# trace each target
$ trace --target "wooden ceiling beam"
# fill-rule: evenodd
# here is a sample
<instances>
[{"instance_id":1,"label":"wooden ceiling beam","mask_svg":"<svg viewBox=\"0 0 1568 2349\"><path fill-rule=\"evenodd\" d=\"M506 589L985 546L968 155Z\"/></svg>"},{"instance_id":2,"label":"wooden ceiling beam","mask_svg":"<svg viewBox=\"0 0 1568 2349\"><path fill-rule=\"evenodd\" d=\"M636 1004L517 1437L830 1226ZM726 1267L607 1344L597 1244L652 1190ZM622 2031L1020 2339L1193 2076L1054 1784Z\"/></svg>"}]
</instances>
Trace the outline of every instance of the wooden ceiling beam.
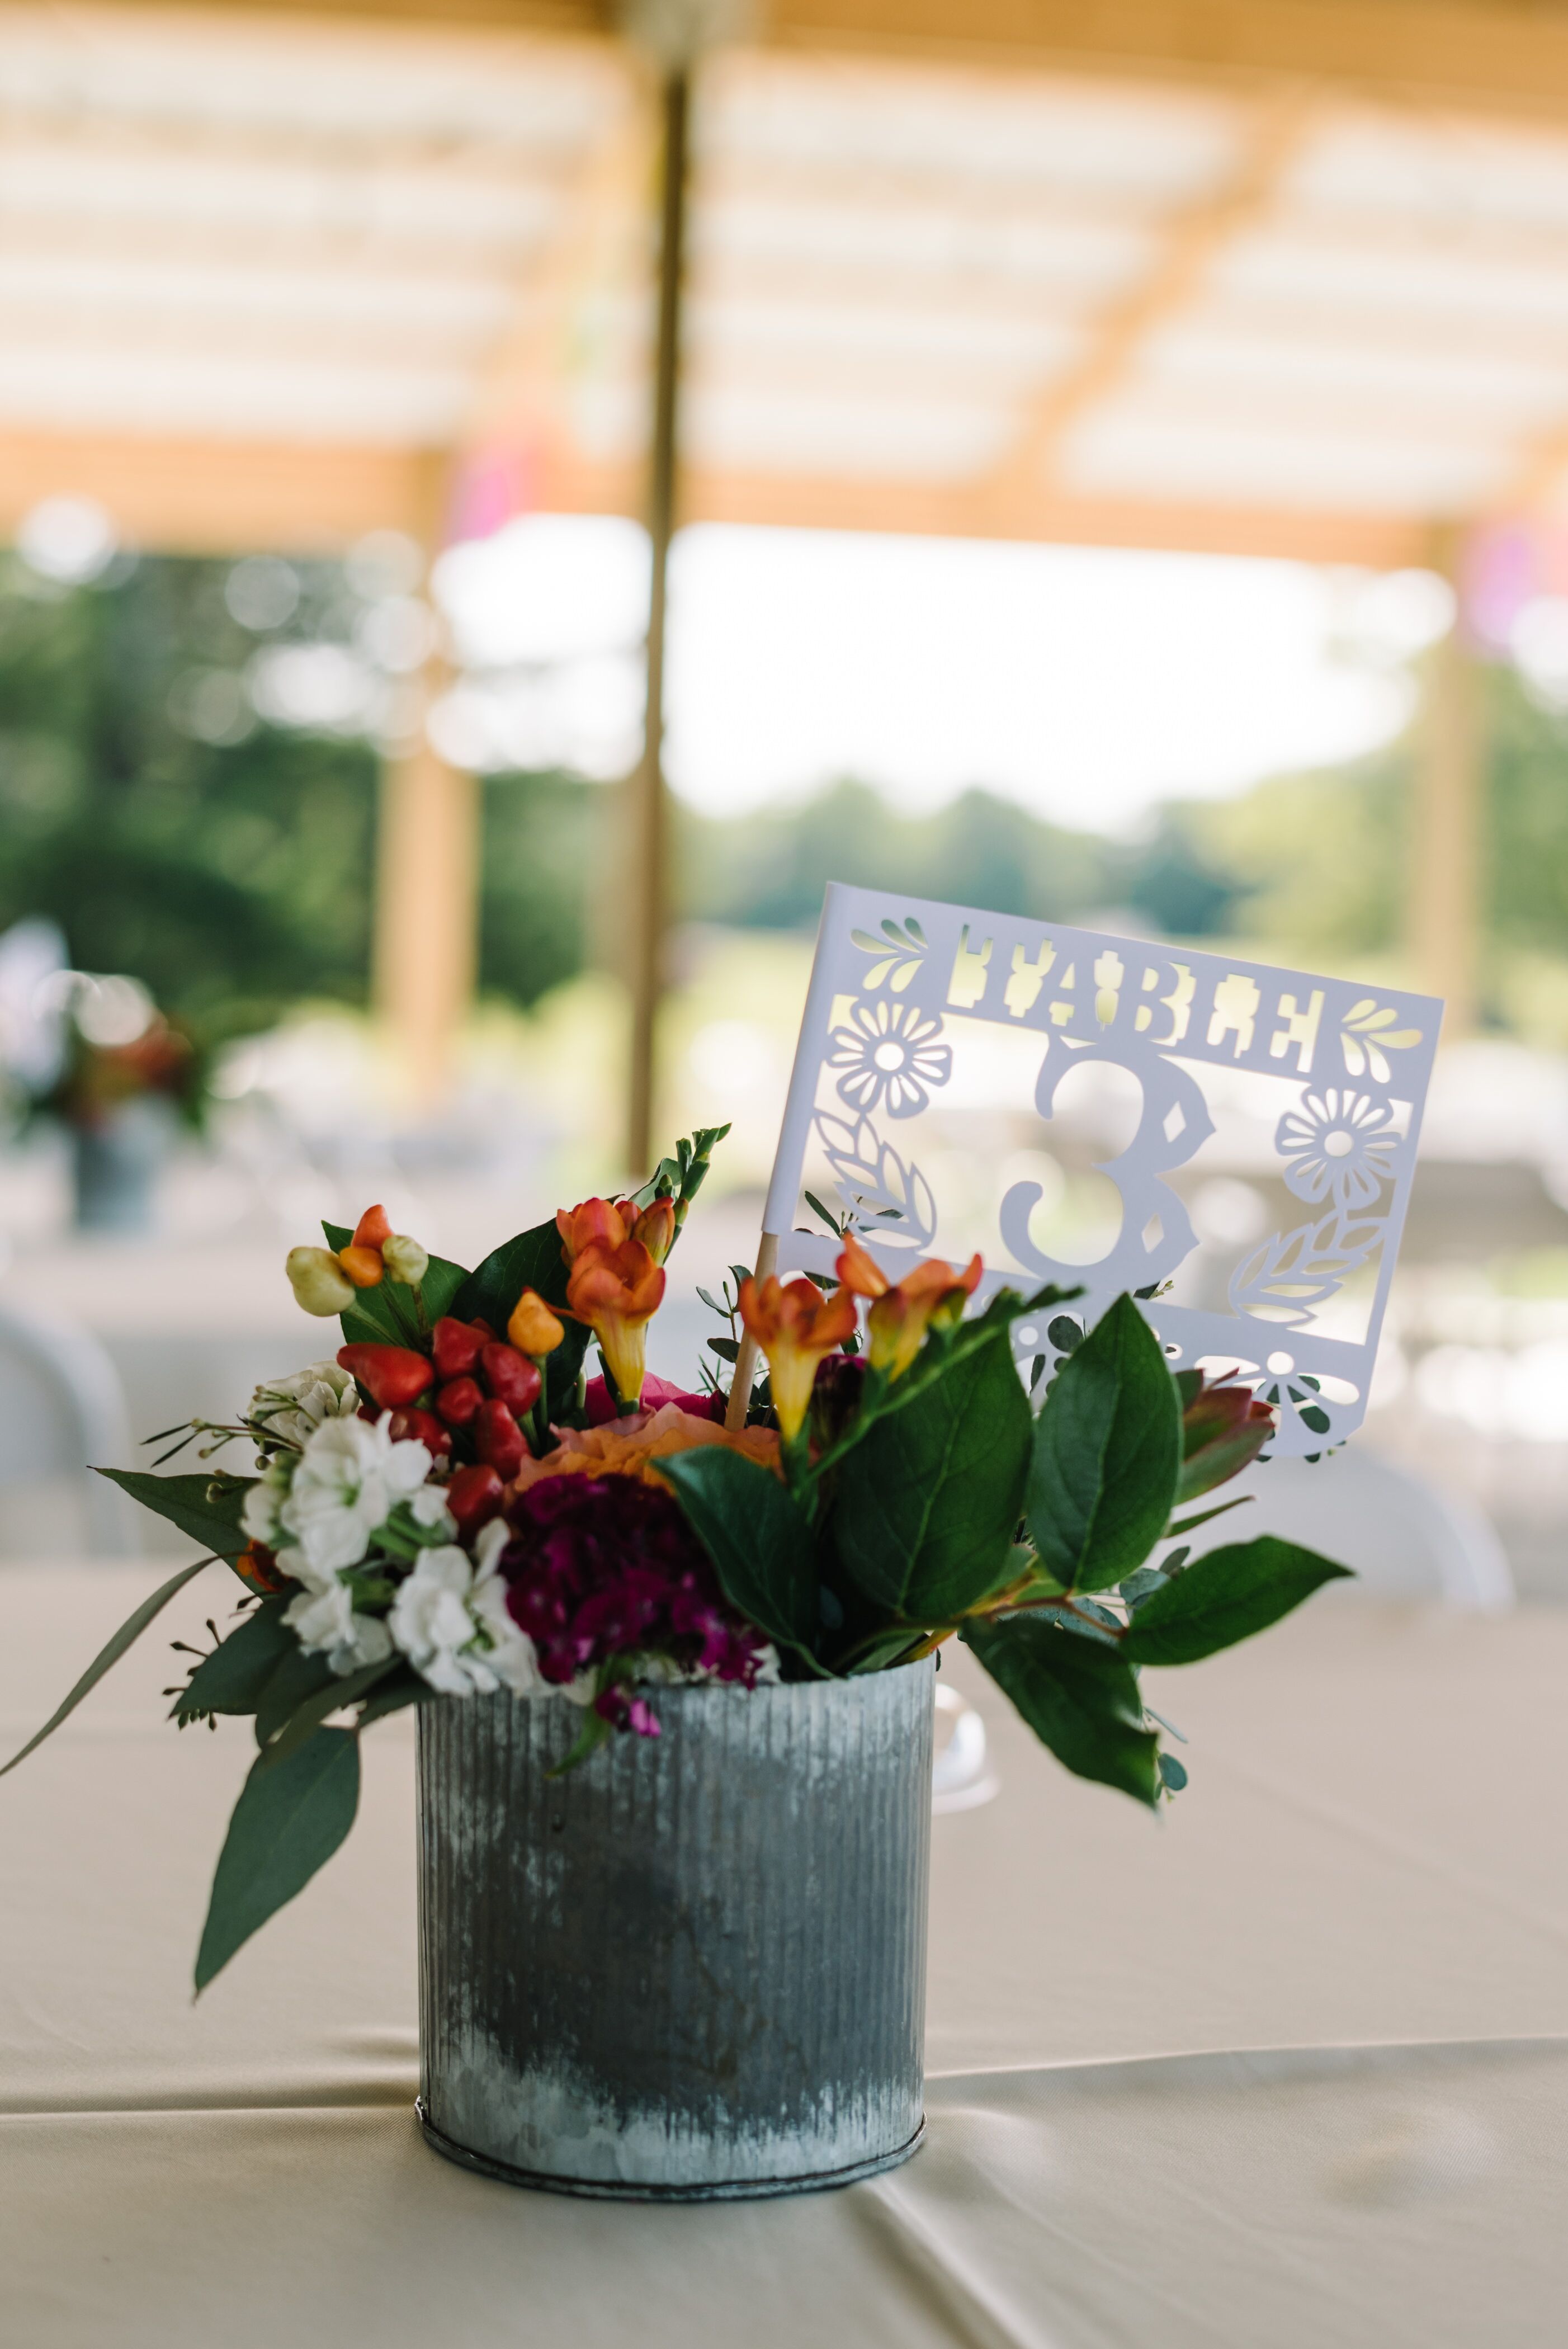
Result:
<instances>
[{"instance_id":1,"label":"wooden ceiling beam","mask_svg":"<svg viewBox=\"0 0 1568 2349\"><path fill-rule=\"evenodd\" d=\"M1568 21L1523 5L1463 5L1463 0L771 0L764 39L793 51L954 59L1006 68L1161 78L1236 88L1289 78L1386 103L1561 120L1568 114Z\"/></svg>"},{"instance_id":2,"label":"wooden ceiling beam","mask_svg":"<svg viewBox=\"0 0 1568 2349\"><path fill-rule=\"evenodd\" d=\"M0 430L0 542L13 541L18 522L44 496L90 496L113 514L127 543L175 554L231 554L259 550L330 556L372 528L397 527L426 539L448 460L440 452L273 443L176 441ZM1041 489L998 516L983 485L863 480L696 468L688 473L681 505L686 521L1254 555L1391 568L1426 559L1428 525L1413 518L1131 498L1080 497ZM543 511L640 516L645 501L642 464L594 465L571 460L558 446L547 453L533 490Z\"/></svg>"},{"instance_id":3,"label":"wooden ceiling beam","mask_svg":"<svg viewBox=\"0 0 1568 2349\"><path fill-rule=\"evenodd\" d=\"M371 529L392 527L423 537L428 524L430 453L418 450L325 445L54 434L0 428L0 543L12 543L22 518L46 497L67 495L93 499L112 515L126 544L188 555L272 551L304 554L336 554Z\"/></svg>"},{"instance_id":4,"label":"wooden ceiling beam","mask_svg":"<svg viewBox=\"0 0 1568 2349\"><path fill-rule=\"evenodd\" d=\"M1424 559L1430 529L1424 520L1305 508L1301 510L1136 498L1083 497L1041 488L999 512L985 481L950 484L688 467L683 478L681 510L686 523L710 522L819 530L1233 554L1398 569ZM540 503L551 511L639 514L642 476L636 467L598 467L561 462L541 478Z\"/></svg>"},{"instance_id":5,"label":"wooden ceiling beam","mask_svg":"<svg viewBox=\"0 0 1568 2349\"><path fill-rule=\"evenodd\" d=\"M1031 405L1015 445L998 470L991 488L1000 503L1027 496L1032 483L1059 480L1065 447L1074 428L1134 376L1140 350L1160 326L1191 307L1213 261L1232 238L1266 214L1315 116L1312 104L1294 90L1261 107L1242 129L1231 171L1222 183L1169 217L1163 225L1153 266L1121 295L1106 305L1092 324L1088 347L1076 363L1047 383Z\"/></svg>"},{"instance_id":6,"label":"wooden ceiling beam","mask_svg":"<svg viewBox=\"0 0 1568 2349\"><path fill-rule=\"evenodd\" d=\"M1568 116L1568 20L1513 0L1482 5L1465 0L765 0L759 44L795 53L960 61L981 67L1176 79L1208 86L1296 79L1382 101L1560 121ZM315 33L373 24L410 31L513 32L610 43L616 39L613 0L335 0L328 14L313 0L269 0L265 7L228 8L219 0L187 0L203 14L308 23Z\"/></svg>"}]
</instances>

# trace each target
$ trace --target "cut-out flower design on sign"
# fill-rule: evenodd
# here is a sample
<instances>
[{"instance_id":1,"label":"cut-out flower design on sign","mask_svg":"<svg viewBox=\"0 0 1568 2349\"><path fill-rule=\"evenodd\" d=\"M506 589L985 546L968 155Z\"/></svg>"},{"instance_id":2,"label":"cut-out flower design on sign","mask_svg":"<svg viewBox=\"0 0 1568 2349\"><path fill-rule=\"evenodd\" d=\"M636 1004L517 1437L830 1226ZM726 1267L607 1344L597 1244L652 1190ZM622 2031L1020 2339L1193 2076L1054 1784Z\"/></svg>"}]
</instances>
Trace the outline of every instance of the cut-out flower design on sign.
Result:
<instances>
[{"instance_id":1,"label":"cut-out flower design on sign","mask_svg":"<svg viewBox=\"0 0 1568 2349\"><path fill-rule=\"evenodd\" d=\"M874 1005L854 1004L850 1025L832 1030L827 1067L846 1071L838 1080L838 1095L863 1115L884 1104L893 1118L911 1117L927 1107L930 1089L945 1086L952 1073L952 1047L937 1041L942 1033L942 1020L913 1005L889 1003L884 999Z\"/></svg>"},{"instance_id":2,"label":"cut-out flower design on sign","mask_svg":"<svg viewBox=\"0 0 1568 2349\"><path fill-rule=\"evenodd\" d=\"M1286 1162L1283 1176L1289 1190L1313 1205L1331 1197L1342 1214L1369 1208L1379 1198L1381 1186L1389 1180L1399 1137L1392 1126L1392 1105L1346 1089L1331 1088L1308 1094L1281 1119L1275 1144Z\"/></svg>"}]
</instances>

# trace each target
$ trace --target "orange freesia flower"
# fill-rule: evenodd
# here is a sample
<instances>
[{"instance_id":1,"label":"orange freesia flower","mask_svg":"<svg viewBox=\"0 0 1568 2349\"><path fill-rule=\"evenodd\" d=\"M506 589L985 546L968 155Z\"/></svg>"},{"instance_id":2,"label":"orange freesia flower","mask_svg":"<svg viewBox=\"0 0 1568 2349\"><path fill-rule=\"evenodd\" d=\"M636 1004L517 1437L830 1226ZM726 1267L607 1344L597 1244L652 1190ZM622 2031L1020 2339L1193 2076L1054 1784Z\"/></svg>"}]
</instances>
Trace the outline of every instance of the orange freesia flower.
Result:
<instances>
[{"instance_id":1,"label":"orange freesia flower","mask_svg":"<svg viewBox=\"0 0 1568 2349\"><path fill-rule=\"evenodd\" d=\"M770 1275L759 1285L751 1278L741 1284L738 1304L746 1329L756 1339L769 1360L773 1401L785 1441L792 1442L804 1423L819 1361L842 1345L857 1328L854 1296L843 1287L829 1299L803 1277L784 1285Z\"/></svg>"},{"instance_id":2,"label":"orange freesia flower","mask_svg":"<svg viewBox=\"0 0 1568 2349\"><path fill-rule=\"evenodd\" d=\"M567 1309L572 1318L587 1323L594 1330L622 1402L633 1407L639 1399L645 1368L645 1326L663 1300L667 1277L641 1242L629 1238L614 1247L591 1246L574 1257L567 1290Z\"/></svg>"},{"instance_id":3,"label":"orange freesia flower","mask_svg":"<svg viewBox=\"0 0 1568 2349\"><path fill-rule=\"evenodd\" d=\"M868 1318L870 1368L885 1371L894 1380L910 1368L930 1325L949 1326L961 1316L965 1301L975 1291L984 1266L977 1253L961 1274L943 1259L928 1259L913 1265L896 1286L890 1285L851 1234L837 1265L841 1279L873 1299Z\"/></svg>"},{"instance_id":4,"label":"orange freesia flower","mask_svg":"<svg viewBox=\"0 0 1568 2349\"><path fill-rule=\"evenodd\" d=\"M846 1231L843 1236L843 1249L837 1262L836 1269L841 1283L858 1296L873 1299L885 1294L892 1285L853 1232Z\"/></svg>"},{"instance_id":5,"label":"orange freesia flower","mask_svg":"<svg viewBox=\"0 0 1568 2349\"><path fill-rule=\"evenodd\" d=\"M764 1466L778 1470L779 1445L777 1432L751 1426L731 1433L719 1423L688 1413L668 1402L655 1413L564 1433L556 1450L538 1460L526 1458L511 1489L520 1491L542 1478L564 1474L629 1475L652 1485L659 1483L651 1464L655 1460L700 1446L721 1444Z\"/></svg>"},{"instance_id":6,"label":"orange freesia flower","mask_svg":"<svg viewBox=\"0 0 1568 2349\"><path fill-rule=\"evenodd\" d=\"M631 1235L647 1248L655 1264L662 1265L665 1260L673 1245L677 1227L675 1202L670 1196L655 1200L648 1207L636 1214ZM626 1206L622 1206L623 1216L627 1213Z\"/></svg>"},{"instance_id":7,"label":"orange freesia flower","mask_svg":"<svg viewBox=\"0 0 1568 2349\"><path fill-rule=\"evenodd\" d=\"M589 1247L619 1248L630 1236L630 1226L619 1206L603 1198L592 1198L570 1209L558 1209L555 1219L563 1245L563 1260L570 1266Z\"/></svg>"}]
</instances>

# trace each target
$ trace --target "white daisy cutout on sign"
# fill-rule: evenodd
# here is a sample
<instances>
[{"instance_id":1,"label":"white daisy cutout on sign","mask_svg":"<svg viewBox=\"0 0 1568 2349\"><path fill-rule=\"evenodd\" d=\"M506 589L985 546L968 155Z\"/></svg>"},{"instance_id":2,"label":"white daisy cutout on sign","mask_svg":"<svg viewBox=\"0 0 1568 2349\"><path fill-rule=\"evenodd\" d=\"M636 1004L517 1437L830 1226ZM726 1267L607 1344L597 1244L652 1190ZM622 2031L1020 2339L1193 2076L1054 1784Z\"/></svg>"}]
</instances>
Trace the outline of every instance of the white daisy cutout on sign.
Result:
<instances>
[{"instance_id":1,"label":"white daisy cutout on sign","mask_svg":"<svg viewBox=\"0 0 1568 2349\"><path fill-rule=\"evenodd\" d=\"M1196 950L830 884L763 1226L779 1240L779 1271L830 1274L839 1247L826 1223L850 1223L892 1278L916 1256L985 1257L981 1300L998 1288L1080 1287L1061 1317L1087 1328L1122 1290L1137 1293L1174 1367L1238 1371L1281 1410L1275 1454L1312 1454L1345 1439L1364 1413L1441 1017L1439 1001ZM1019 1324L1014 1344L1038 1384L1070 1335L1049 1316Z\"/></svg>"}]
</instances>

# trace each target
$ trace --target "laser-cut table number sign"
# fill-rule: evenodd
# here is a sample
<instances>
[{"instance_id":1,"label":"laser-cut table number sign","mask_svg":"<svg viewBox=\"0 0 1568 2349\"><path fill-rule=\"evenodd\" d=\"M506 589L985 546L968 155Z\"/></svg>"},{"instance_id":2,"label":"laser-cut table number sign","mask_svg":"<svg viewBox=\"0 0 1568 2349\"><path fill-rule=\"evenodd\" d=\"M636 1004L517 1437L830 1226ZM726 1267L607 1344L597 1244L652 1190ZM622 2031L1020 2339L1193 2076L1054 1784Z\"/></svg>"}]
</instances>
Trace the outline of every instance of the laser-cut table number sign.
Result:
<instances>
[{"instance_id":1,"label":"laser-cut table number sign","mask_svg":"<svg viewBox=\"0 0 1568 2349\"><path fill-rule=\"evenodd\" d=\"M1407 1201L1442 1009L1438 1000L1187 949L830 884L764 1221L781 1272L831 1273L838 1247L804 1203L806 1188L849 1217L891 1278L915 1257L985 1255L982 1299L1001 1286L1082 1285L1070 1313L1088 1327L1119 1292L1175 1284L1142 1307L1175 1367L1236 1368L1282 1407L1276 1454L1312 1454L1344 1440L1361 1422ZM941 1130L971 1116L975 1090L963 1081L965 1054L1015 1073L1013 1112L1037 1115L1037 1144L1048 1152L1062 1081L1073 1069L1104 1062L1136 1078L1141 1100L1131 1141L1097 1166L1120 1195L1120 1229L1093 1264L1054 1259L1030 1230L1043 1186L1023 1179L999 1189L984 1235L943 1210L954 1155ZM1263 1104L1272 1123L1272 1165L1247 1167L1283 1210L1223 1268L1226 1309L1181 1301L1181 1268L1198 1243L1175 1177L1199 1180L1215 1124L1213 1095L1227 1089ZM1042 1321L1015 1329L1019 1360L1057 1359Z\"/></svg>"}]
</instances>

